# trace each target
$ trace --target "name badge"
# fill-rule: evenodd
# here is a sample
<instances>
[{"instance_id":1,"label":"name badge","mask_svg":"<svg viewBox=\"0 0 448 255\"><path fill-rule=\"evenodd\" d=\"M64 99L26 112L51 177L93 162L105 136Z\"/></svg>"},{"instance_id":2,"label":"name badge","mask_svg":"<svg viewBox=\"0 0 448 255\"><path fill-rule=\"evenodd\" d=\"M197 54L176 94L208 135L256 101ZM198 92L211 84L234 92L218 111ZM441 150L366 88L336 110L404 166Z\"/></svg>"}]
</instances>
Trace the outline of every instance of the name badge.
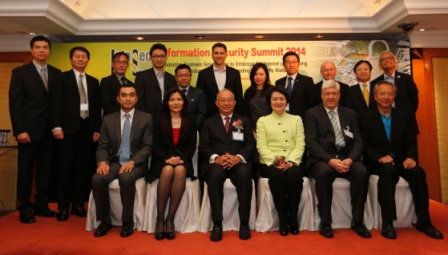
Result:
<instances>
[{"instance_id":1,"label":"name badge","mask_svg":"<svg viewBox=\"0 0 448 255\"><path fill-rule=\"evenodd\" d=\"M347 126L346 129L343 130L344 134L348 137L352 139L353 139L353 134L350 130L349 126Z\"/></svg>"},{"instance_id":2,"label":"name badge","mask_svg":"<svg viewBox=\"0 0 448 255\"><path fill-rule=\"evenodd\" d=\"M87 111L88 109L88 104L81 104L80 106L80 110L83 111Z\"/></svg>"},{"instance_id":3,"label":"name badge","mask_svg":"<svg viewBox=\"0 0 448 255\"><path fill-rule=\"evenodd\" d=\"M236 141L244 141L244 133L241 132L237 132L233 131L232 134L233 140Z\"/></svg>"}]
</instances>

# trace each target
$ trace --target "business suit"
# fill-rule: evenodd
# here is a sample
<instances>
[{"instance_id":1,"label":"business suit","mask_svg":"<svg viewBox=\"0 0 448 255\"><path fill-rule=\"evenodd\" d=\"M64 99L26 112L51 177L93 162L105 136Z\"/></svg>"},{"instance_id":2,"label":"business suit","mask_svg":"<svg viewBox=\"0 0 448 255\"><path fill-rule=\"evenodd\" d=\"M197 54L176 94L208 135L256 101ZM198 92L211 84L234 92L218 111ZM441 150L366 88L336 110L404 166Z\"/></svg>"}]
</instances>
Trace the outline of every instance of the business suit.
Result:
<instances>
[{"instance_id":1,"label":"business suit","mask_svg":"<svg viewBox=\"0 0 448 255\"><path fill-rule=\"evenodd\" d=\"M314 83L312 78L298 73L293 83L293 90L291 95L289 99L289 113L296 115L298 115L303 119L305 116L305 112L310 108L311 108L314 100L313 99L316 92L315 91ZM287 83L287 76L275 81L275 86L279 86L286 89Z\"/></svg>"},{"instance_id":2,"label":"business suit","mask_svg":"<svg viewBox=\"0 0 448 255\"><path fill-rule=\"evenodd\" d=\"M311 106L309 107L313 107L319 105L321 102L322 104L321 94L321 90L323 82L322 80L314 85L315 89L315 94L311 102ZM335 81L339 83L340 87L340 105L348 107L347 104L347 97L348 91L350 87L346 84L339 81Z\"/></svg>"},{"instance_id":3,"label":"business suit","mask_svg":"<svg viewBox=\"0 0 448 255\"><path fill-rule=\"evenodd\" d=\"M348 179L351 183L350 188L353 222L358 223L363 223L364 205L367 197L368 181L368 174L366 169L360 161L363 148L363 143L359 129L358 122L358 118L355 112L342 106L338 106L337 111L343 137L346 145L338 150L336 146L335 132L325 107L321 104L307 111L305 119L305 141L309 154L307 165L316 181L316 193L318 200L318 208L321 219L321 223L327 225L331 224L332 183L336 177L342 177ZM336 158L342 160L348 158L352 159L353 163L347 173L342 174L333 169L328 163L330 160Z\"/></svg>"},{"instance_id":4,"label":"business suit","mask_svg":"<svg viewBox=\"0 0 448 255\"><path fill-rule=\"evenodd\" d=\"M200 133L200 137L199 154L204 163L201 169L206 182L208 186L208 194L209 194L213 220L216 225L220 225L223 218L222 214L223 198L223 185L226 178L229 178L236 187L239 205L239 210L240 222L244 225L249 223L250 207L252 188L250 165L251 157L254 146L254 139L250 125L250 121L246 118L234 113L231 119L231 123L237 120L242 120L242 125L243 141L233 140L233 133L238 131L231 126L228 133L225 132L225 128L220 114L217 114L212 117L205 120ZM219 164L209 162L212 155L223 155L227 153L234 155L240 155L245 159L246 163L241 162L230 169L224 170Z\"/></svg>"},{"instance_id":5,"label":"business suit","mask_svg":"<svg viewBox=\"0 0 448 255\"><path fill-rule=\"evenodd\" d=\"M350 86L347 92L347 96L345 101L346 103L346 107L350 108L356 112L360 115L366 112L375 107L374 92L374 84L375 83L371 82L369 88L369 104L368 106L363 96L362 91L360 84L357 84Z\"/></svg>"},{"instance_id":6,"label":"business suit","mask_svg":"<svg viewBox=\"0 0 448 255\"><path fill-rule=\"evenodd\" d=\"M120 106L117 101L117 94L122 85L122 81L118 79L118 76L114 73L102 79L100 83L101 105L103 112L104 116L109 114L120 110ZM131 81L124 77L123 76L125 84L135 85Z\"/></svg>"},{"instance_id":7,"label":"business suit","mask_svg":"<svg viewBox=\"0 0 448 255\"><path fill-rule=\"evenodd\" d=\"M151 162L151 166L149 174L149 181L151 182L159 178L162 168L167 165L166 160L174 156L179 156L184 161L184 165L187 171L187 177L194 177L194 171L192 163L192 158L196 149L197 136L195 120L187 117L183 118L182 119L179 135L179 140L177 145L173 145L173 135L171 123L171 120L167 114L162 114L159 119L155 121L154 130L153 153Z\"/></svg>"},{"instance_id":8,"label":"business suit","mask_svg":"<svg viewBox=\"0 0 448 255\"><path fill-rule=\"evenodd\" d=\"M214 72L213 65L212 65L198 72L198 76L197 83L196 87L203 90L206 98L207 107L207 111L206 118L210 117L219 112L215 104L216 98L219 91ZM230 67L226 65L226 80L224 88L228 89L233 92L236 101L235 112L240 113L242 112L242 108L243 98L241 77L240 73L237 69Z\"/></svg>"},{"instance_id":9,"label":"business suit","mask_svg":"<svg viewBox=\"0 0 448 255\"><path fill-rule=\"evenodd\" d=\"M425 171L419 166L409 169L404 169L403 162L407 157L417 161L417 143L416 130L412 128L413 119L410 113L402 111L392 108L391 117L391 131L389 140L386 134L385 128L378 110L371 111L364 114L361 119L361 129L365 143L364 157L364 161L370 172L379 176L378 187L378 199L380 203L383 221L391 221L396 219L395 194L395 186L401 176L408 182L413 198L419 225L425 226L430 222L429 213L428 192ZM391 154L394 160L394 164L388 164L377 162L380 158Z\"/></svg>"},{"instance_id":10,"label":"business suit","mask_svg":"<svg viewBox=\"0 0 448 255\"><path fill-rule=\"evenodd\" d=\"M62 73L61 80L61 86L57 86L53 91L52 96L52 116L51 118L52 128L62 128L64 135L63 139L58 142L58 206L60 211L67 211L72 201L72 210L74 207L83 207L85 201L89 190L89 180L93 171L93 156L94 150L93 133L99 131L101 121L100 94L98 79L84 73L86 82L88 103L88 117L83 120L80 116L81 112L80 109L81 101L74 69Z\"/></svg>"},{"instance_id":11,"label":"business suit","mask_svg":"<svg viewBox=\"0 0 448 255\"><path fill-rule=\"evenodd\" d=\"M413 79L410 75L396 71L394 77L394 83L397 89L395 99L395 103L394 108L411 113L413 118L413 123L417 129L418 133L418 125L415 114L418 108L418 89ZM386 79L384 74L378 77L372 81L372 84L376 84L380 81Z\"/></svg>"},{"instance_id":12,"label":"business suit","mask_svg":"<svg viewBox=\"0 0 448 255\"><path fill-rule=\"evenodd\" d=\"M188 101L188 104L186 110L191 119L194 120L196 126L196 130L200 130L202 123L204 120L207 110L206 99L203 90L189 86L187 91L186 93L186 97ZM180 86L179 89L183 89Z\"/></svg>"},{"instance_id":13,"label":"business suit","mask_svg":"<svg viewBox=\"0 0 448 255\"><path fill-rule=\"evenodd\" d=\"M46 207L49 195L50 172L52 164L52 136L50 126L50 95L55 87L59 86L61 71L51 65L47 65L48 83L48 92L33 62L13 69L10 83L9 94L9 109L13 131L13 135L17 137L21 133L27 132L32 142L24 144L19 143L18 148L18 165L17 196L20 210L31 210L32 205L29 198L31 193L31 189L33 178L34 163L36 166L35 182L36 188L36 203L37 207Z\"/></svg>"},{"instance_id":14,"label":"business suit","mask_svg":"<svg viewBox=\"0 0 448 255\"><path fill-rule=\"evenodd\" d=\"M148 171L147 160L151 154L151 150L153 135L153 120L150 114L135 110L134 114L132 118L130 136L130 146L131 156L129 160L134 161L135 167L129 172L123 174L119 174L120 165L118 157L121 140L121 111L105 116L101 128L101 136L96 153L96 163L105 162L111 166L108 175L94 174L92 178L92 191L96 206L97 220L102 221L110 220L109 185L113 180L118 178L119 182L121 199L123 206L122 220L123 224L132 222L133 218L133 214L135 193L135 181L145 175Z\"/></svg>"},{"instance_id":15,"label":"business suit","mask_svg":"<svg viewBox=\"0 0 448 255\"><path fill-rule=\"evenodd\" d=\"M171 89L177 87L177 83L173 75L165 71L164 74L164 96L162 93L154 68L150 68L150 69L136 73L135 84L138 96L137 109L150 113L155 117L161 113L163 108L163 99L166 93Z\"/></svg>"}]
</instances>

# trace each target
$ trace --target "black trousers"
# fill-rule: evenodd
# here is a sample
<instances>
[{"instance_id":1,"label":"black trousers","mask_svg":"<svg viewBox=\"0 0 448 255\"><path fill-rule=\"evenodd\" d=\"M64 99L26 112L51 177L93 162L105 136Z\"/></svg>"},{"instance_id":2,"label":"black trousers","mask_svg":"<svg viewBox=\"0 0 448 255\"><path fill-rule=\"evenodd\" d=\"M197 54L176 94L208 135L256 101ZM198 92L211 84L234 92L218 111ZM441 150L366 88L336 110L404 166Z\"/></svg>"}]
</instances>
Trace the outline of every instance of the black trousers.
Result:
<instances>
[{"instance_id":1,"label":"black trousers","mask_svg":"<svg viewBox=\"0 0 448 255\"><path fill-rule=\"evenodd\" d=\"M82 120L81 118L78 133L71 135L64 134L64 139L60 141L59 145L58 168L58 175L57 179L58 183L58 206L59 210L68 210L71 202L75 206L83 206L86 201L87 195L90 189L90 180L94 170L91 163L94 158L94 145L92 137L93 133L90 128L88 119Z\"/></svg>"},{"instance_id":2,"label":"black trousers","mask_svg":"<svg viewBox=\"0 0 448 255\"><path fill-rule=\"evenodd\" d=\"M298 227L298 210L301 198L301 195L303 187L303 178L305 175L305 170L303 166L294 166L286 171L281 171L273 166L268 166L264 164L259 164L261 176L269 179L269 184L271 192L273 196L274 204L278 213L279 221L282 226L287 224Z\"/></svg>"},{"instance_id":3,"label":"black trousers","mask_svg":"<svg viewBox=\"0 0 448 255\"><path fill-rule=\"evenodd\" d=\"M97 218L98 221L110 220L109 184L114 180L118 178L120 189L120 195L123 207L122 216L122 223L129 223L133 220L135 192L135 181L144 176L144 168L140 166L136 166L132 171L123 174L119 174L119 170L121 166L119 163L112 163L108 174L106 175L95 173L92 178L92 191L95 202Z\"/></svg>"},{"instance_id":4,"label":"black trousers","mask_svg":"<svg viewBox=\"0 0 448 255\"><path fill-rule=\"evenodd\" d=\"M212 214L212 219L215 224L221 224L223 219L222 213L223 205L223 186L226 178L229 178L236 188L239 206L239 212L240 222L243 224L248 224L249 222L252 189L251 168L246 164L240 163L229 169L224 169L218 164L213 163L208 166L205 179L208 187L207 191L209 196Z\"/></svg>"},{"instance_id":5,"label":"black trousers","mask_svg":"<svg viewBox=\"0 0 448 255\"><path fill-rule=\"evenodd\" d=\"M417 224L424 226L431 223L429 213L429 206L428 189L426 179L426 175L423 169L419 166L409 169L404 169L402 164L394 164L396 165L377 163L368 166L371 173L379 176L378 185L378 198L381 208L382 217L383 221L392 221L396 219L395 191L396 185L400 177L404 178L409 183L409 187L413 197L415 209L417 216Z\"/></svg>"},{"instance_id":6,"label":"black trousers","mask_svg":"<svg viewBox=\"0 0 448 255\"><path fill-rule=\"evenodd\" d=\"M332 222L331 210L333 190L332 185L336 177L341 177L350 181L350 190L352 210L352 221L358 223L363 222L364 211L364 207L367 196L369 176L369 174L365 166L360 161L355 161L352 165L347 173L341 174L329 166L329 164L325 162L318 162L312 165L311 170L311 174L315 181L315 188L318 201L318 209L321 220L321 224L331 224Z\"/></svg>"},{"instance_id":7,"label":"black trousers","mask_svg":"<svg viewBox=\"0 0 448 255\"><path fill-rule=\"evenodd\" d=\"M40 141L33 141L30 143L18 145L18 166L17 189L17 195L19 206L19 210L26 210L32 208L32 204L30 201L30 196L32 187L33 177L35 174L36 198L36 206L46 206L49 198L50 182L50 176L52 164L52 147L53 140L51 132L49 132L44 135Z\"/></svg>"}]
</instances>

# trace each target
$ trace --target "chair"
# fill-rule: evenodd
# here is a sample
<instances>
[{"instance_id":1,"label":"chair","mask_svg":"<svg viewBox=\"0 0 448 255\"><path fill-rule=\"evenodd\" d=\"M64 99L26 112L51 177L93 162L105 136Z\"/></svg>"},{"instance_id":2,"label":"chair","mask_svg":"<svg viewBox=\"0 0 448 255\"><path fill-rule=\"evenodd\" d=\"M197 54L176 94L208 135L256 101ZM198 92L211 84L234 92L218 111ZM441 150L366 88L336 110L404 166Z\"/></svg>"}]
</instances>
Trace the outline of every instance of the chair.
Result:
<instances>
[{"instance_id":1,"label":"chair","mask_svg":"<svg viewBox=\"0 0 448 255\"><path fill-rule=\"evenodd\" d=\"M178 208L174 221L176 231L183 233L193 232L197 231L200 208L200 185L198 179L194 180L186 179L186 188ZM144 214L143 230L149 233L154 233L157 217L157 207L156 203L157 199L157 192L158 180L154 181L154 182L147 184L146 203L146 208ZM166 216L168 212L168 206L164 215Z\"/></svg>"},{"instance_id":2,"label":"chair","mask_svg":"<svg viewBox=\"0 0 448 255\"><path fill-rule=\"evenodd\" d=\"M140 178L135 182L136 189L134 205L134 223L135 229L141 231L143 226L144 214L145 208L145 204L146 182L144 178ZM120 188L119 183L117 178L109 184L109 192L111 213L110 213L112 225L121 226L122 224L121 217L122 219L122 206L120 194ZM90 231L97 228L100 223L101 222L96 220L96 209L94 199L91 191L89 199L86 223L86 230Z\"/></svg>"},{"instance_id":3,"label":"chair","mask_svg":"<svg viewBox=\"0 0 448 255\"><path fill-rule=\"evenodd\" d=\"M225 179L223 193L224 191L223 207L223 231L229 231L231 230L238 231L240 225L238 209L238 204L236 188L229 179ZM207 185L208 184L204 183L204 190L202 200L202 204L200 212L198 230L200 232L207 232L211 230L213 226L211 215L211 208L208 194L207 189ZM256 207L255 194L254 183L252 180L252 190L251 207L249 223L250 228L254 229L255 225Z\"/></svg>"},{"instance_id":4,"label":"chair","mask_svg":"<svg viewBox=\"0 0 448 255\"><path fill-rule=\"evenodd\" d=\"M332 228L351 228L352 213L351 212L352 208L351 204L350 187L350 182L343 178L336 178L333 184L333 194L331 211L332 213ZM367 228L370 229L372 228L374 223L373 216L372 204L370 199L366 199L365 207L364 212L364 223ZM319 226L320 220L318 209L316 209L314 218L315 222L315 226ZM312 179L312 185L313 197L315 198L316 206L318 202L315 193L315 181L316 180Z\"/></svg>"},{"instance_id":5,"label":"chair","mask_svg":"<svg viewBox=\"0 0 448 255\"><path fill-rule=\"evenodd\" d=\"M411 227L413 223L416 223L417 219L414 206L412 194L409 188L409 185L407 181L400 177L398 182L396 186L395 197L397 218L394 222L394 227L402 228ZM373 228L380 229L382 224L381 209L380 205L378 201L378 187L377 185L379 178L377 175L371 175L369 181L369 191L368 198L371 202L372 207L373 211Z\"/></svg>"},{"instance_id":6,"label":"chair","mask_svg":"<svg viewBox=\"0 0 448 255\"><path fill-rule=\"evenodd\" d=\"M277 231L279 227L278 215L274 203L271 191L268 183L269 179L267 178L260 178L258 184L257 204L258 212L255 223L255 231L260 232ZM314 203L310 185L310 181L307 177L303 177L303 187L301 195L301 198L298 215L297 215L300 227L300 230L313 230L317 229L313 218L314 216Z\"/></svg>"}]
</instances>

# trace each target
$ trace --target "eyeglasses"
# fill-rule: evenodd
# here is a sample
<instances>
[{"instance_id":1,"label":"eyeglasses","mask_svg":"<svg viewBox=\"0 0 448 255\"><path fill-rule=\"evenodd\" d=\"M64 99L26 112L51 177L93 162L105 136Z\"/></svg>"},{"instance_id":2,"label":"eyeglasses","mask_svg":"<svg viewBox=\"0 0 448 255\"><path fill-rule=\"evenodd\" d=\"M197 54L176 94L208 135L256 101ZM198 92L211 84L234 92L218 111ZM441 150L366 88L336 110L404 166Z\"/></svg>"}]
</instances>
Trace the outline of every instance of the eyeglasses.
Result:
<instances>
[{"instance_id":1,"label":"eyeglasses","mask_svg":"<svg viewBox=\"0 0 448 255\"><path fill-rule=\"evenodd\" d=\"M115 61L112 63L117 64L125 65L129 63L128 61Z\"/></svg>"},{"instance_id":2,"label":"eyeglasses","mask_svg":"<svg viewBox=\"0 0 448 255\"><path fill-rule=\"evenodd\" d=\"M389 60L390 61L396 59L392 56L388 56L390 57L386 57L380 58L380 62L383 62Z\"/></svg>"},{"instance_id":3,"label":"eyeglasses","mask_svg":"<svg viewBox=\"0 0 448 255\"><path fill-rule=\"evenodd\" d=\"M151 58L159 59L163 59L166 58L166 55L152 55Z\"/></svg>"}]
</instances>

